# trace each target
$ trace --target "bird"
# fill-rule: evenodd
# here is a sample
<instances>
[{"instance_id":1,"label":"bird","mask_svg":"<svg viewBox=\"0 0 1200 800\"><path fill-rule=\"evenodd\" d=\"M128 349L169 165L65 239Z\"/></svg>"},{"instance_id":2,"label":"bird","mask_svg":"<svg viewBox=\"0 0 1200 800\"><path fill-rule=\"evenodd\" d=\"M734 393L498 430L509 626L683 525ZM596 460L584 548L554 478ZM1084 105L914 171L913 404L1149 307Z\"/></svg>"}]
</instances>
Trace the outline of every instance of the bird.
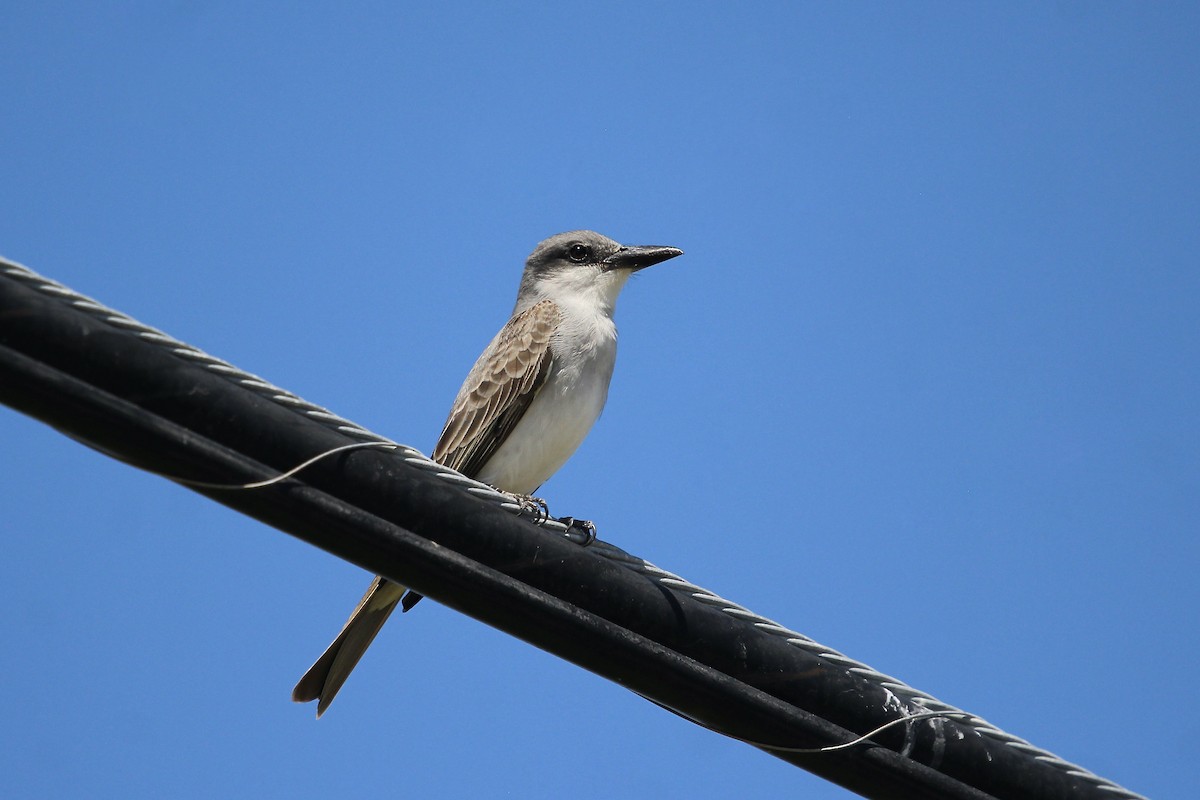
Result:
<instances>
[{"instance_id":1,"label":"bird","mask_svg":"<svg viewBox=\"0 0 1200 800\"><path fill-rule=\"evenodd\" d=\"M664 246L628 246L588 229L555 234L539 243L525 262L512 315L475 362L459 390L433 452L434 461L526 501L575 452L604 409L615 362L617 333L613 317L617 298L632 273L683 254L679 248ZM317 718L324 713L398 603L406 612L421 596L382 576L376 576L336 638L293 688L293 702L318 701Z\"/></svg>"}]
</instances>

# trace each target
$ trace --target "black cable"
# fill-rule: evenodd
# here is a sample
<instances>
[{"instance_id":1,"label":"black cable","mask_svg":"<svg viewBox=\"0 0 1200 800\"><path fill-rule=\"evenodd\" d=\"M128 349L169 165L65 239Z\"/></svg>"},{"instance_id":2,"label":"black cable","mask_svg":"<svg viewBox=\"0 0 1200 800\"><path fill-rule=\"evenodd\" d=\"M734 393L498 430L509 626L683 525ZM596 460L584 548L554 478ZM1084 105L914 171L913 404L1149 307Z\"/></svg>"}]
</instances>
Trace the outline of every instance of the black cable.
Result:
<instances>
[{"instance_id":1,"label":"black cable","mask_svg":"<svg viewBox=\"0 0 1200 800\"><path fill-rule=\"evenodd\" d=\"M952 798L1040 800L1134 797L1091 776L1075 774L955 721L917 722L888 729L866 744L826 753L789 752L768 747L810 748L843 743L901 716L895 694L843 666L805 651L744 621L531 524L407 462L396 453L371 449L337 454L274 486L238 492L196 487L196 491L595 672L713 730L758 744L774 755L871 798ZM147 334L41 285L0 260L0 400L124 461L152 471L195 480L237 483L270 477L326 450L355 440L252 389ZM907 715L927 710L905 702Z\"/></svg>"}]
</instances>

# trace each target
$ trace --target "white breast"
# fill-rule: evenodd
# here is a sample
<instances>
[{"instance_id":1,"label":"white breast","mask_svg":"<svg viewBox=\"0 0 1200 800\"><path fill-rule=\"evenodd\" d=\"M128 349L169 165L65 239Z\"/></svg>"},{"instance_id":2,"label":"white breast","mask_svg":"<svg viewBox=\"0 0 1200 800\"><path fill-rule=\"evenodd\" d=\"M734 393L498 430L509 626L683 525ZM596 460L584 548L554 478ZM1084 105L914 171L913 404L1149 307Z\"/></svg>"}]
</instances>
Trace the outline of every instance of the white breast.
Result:
<instances>
[{"instance_id":1,"label":"white breast","mask_svg":"<svg viewBox=\"0 0 1200 800\"><path fill-rule=\"evenodd\" d=\"M522 494L531 494L563 465L583 441L604 407L615 362L616 348L616 328L610 315L611 309L598 309L592 304L562 304L563 321L550 343L554 359L549 377L517 426L479 473L480 480L507 491Z\"/></svg>"}]
</instances>

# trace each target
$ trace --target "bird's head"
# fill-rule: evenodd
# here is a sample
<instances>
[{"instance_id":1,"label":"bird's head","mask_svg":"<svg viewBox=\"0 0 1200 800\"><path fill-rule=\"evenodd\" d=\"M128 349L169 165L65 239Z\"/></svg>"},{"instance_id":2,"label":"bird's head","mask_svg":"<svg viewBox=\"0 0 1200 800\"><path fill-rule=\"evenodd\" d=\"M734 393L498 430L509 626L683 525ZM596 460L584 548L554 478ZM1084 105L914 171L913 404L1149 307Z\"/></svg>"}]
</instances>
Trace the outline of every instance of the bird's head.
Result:
<instances>
[{"instance_id":1,"label":"bird's head","mask_svg":"<svg viewBox=\"0 0 1200 800\"><path fill-rule=\"evenodd\" d=\"M560 303L590 303L610 313L621 289L632 273L682 254L679 248L660 246L626 246L593 231L580 230L558 234L540 242L527 260L518 297L518 308L541 299L550 299Z\"/></svg>"}]
</instances>

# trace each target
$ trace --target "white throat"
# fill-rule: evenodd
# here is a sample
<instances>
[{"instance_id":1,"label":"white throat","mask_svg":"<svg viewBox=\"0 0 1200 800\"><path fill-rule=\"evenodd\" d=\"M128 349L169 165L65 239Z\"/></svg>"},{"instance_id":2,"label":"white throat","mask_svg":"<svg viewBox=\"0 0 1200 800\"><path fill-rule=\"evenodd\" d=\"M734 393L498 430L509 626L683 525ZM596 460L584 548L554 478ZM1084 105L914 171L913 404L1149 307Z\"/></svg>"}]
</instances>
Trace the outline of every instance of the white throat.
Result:
<instances>
[{"instance_id":1,"label":"white throat","mask_svg":"<svg viewBox=\"0 0 1200 800\"><path fill-rule=\"evenodd\" d=\"M632 273L627 269L618 269L603 271L597 267L593 269L574 268L541 275L520 294L514 309L514 315L544 299L551 300L567 313L598 313L612 319L617 298Z\"/></svg>"}]
</instances>

